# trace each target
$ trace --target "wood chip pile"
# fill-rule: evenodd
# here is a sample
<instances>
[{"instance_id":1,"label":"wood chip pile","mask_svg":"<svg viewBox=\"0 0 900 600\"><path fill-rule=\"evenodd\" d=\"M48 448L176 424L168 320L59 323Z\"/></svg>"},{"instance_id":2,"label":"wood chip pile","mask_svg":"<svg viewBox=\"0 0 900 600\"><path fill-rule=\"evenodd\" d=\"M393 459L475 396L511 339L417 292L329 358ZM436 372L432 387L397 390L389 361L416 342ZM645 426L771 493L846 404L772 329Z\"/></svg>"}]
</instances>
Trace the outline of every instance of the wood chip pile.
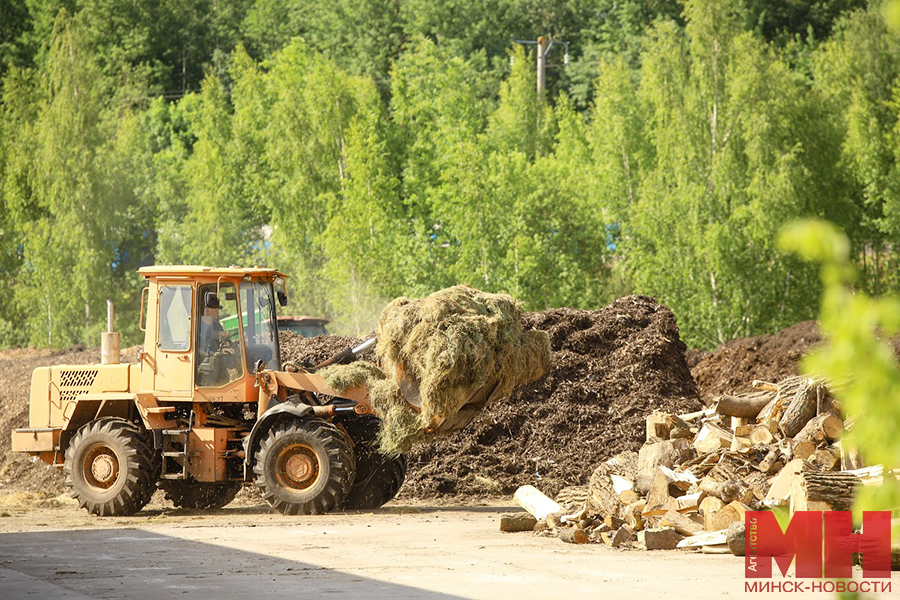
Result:
<instances>
[{"instance_id":1,"label":"wood chip pile","mask_svg":"<svg viewBox=\"0 0 900 600\"><path fill-rule=\"evenodd\" d=\"M534 494L538 490L521 488L515 499L535 517L534 532L575 543L592 542L613 546L646 549L700 548L705 552L743 554L743 515L748 511L784 506L792 511L849 510L859 485L878 485L884 476L882 466L864 468L857 453L839 441L846 424L839 405L824 382L803 377L792 377L777 383L753 381L754 392L735 396L721 395L710 409L678 415L656 411L646 417L646 441L639 452L623 452L595 467L589 485L565 488L550 505Z\"/></svg>"}]
</instances>

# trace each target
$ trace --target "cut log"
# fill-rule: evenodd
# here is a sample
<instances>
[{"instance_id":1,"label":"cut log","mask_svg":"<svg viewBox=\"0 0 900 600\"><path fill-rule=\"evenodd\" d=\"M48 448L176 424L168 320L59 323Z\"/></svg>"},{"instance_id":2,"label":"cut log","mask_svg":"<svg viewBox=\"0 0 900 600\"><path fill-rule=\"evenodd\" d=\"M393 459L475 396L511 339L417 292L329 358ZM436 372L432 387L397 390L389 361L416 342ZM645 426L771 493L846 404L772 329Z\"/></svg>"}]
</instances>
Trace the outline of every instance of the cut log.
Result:
<instances>
[{"instance_id":1,"label":"cut log","mask_svg":"<svg viewBox=\"0 0 900 600\"><path fill-rule=\"evenodd\" d=\"M794 479L791 491L790 502L791 512L802 511L846 511L851 509L855 493L860 485L860 481L856 476L843 472L825 472L803 471Z\"/></svg>"},{"instance_id":2,"label":"cut log","mask_svg":"<svg viewBox=\"0 0 900 600\"><path fill-rule=\"evenodd\" d=\"M500 531L505 532L515 532L532 531L537 522L536 518L528 512L502 514L500 520Z\"/></svg>"},{"instance_id":3,"label":"cut log","mask_svg":"<svg viewBox=\"0 0 900 600\"><path fill-rule=\"evenodd\" d=\"M712 496L708 496L700 502L699 510L704 518L704 528L709 531L715 530L714 527L713 515L724 507L724 503L718 498Z\"/></svg>"},{"instance_id":4,"label":"cut log","mask_svg":"<svg viewBox=\"0 0 900 600\"><path fill-rule=\"evenodd\" d=\"M665 504L651 509L646 509L642 514L643 518L652 524L658 523L659 518L671 509L677 512L677 499L670 497Z\"/></svg>"},{"instance_id":5,"label":"cut log","mask_svg":"<svg viewBox=\"0 0 900 600\"><path fill-rule=\"evenodd\" d=\"M832 471L839 462L839 458L835 455L833 451L827 448L823 448L821 449L817 449L813 456L811 457L810 461L822 471Z\"/></svg>"},{"instance_id":6,"label":"cut log","mask_svg":"<svg viewBox=\"0 0 900 600\"><path fill-rule=\"evenodd\" d=\"M647 550L668 549L675 549L684 536L680 535L673 528L663 527L644 530L638 534L638 541L644 545Z\"/></svg>"},{"instance_id":7,"label":"cut log","mask_svg":"<svg viewBox=\"0 0 900 600\"><path fill-rule=\"evenodd\" d=\"M611 537L610 545L615 548L620 546L635 539L635 534L626 524L617 529L616 532Z\"/></svg>"},{"instance_id":8,"label":"cut log","mask_svg":"<svg viewBox=\"0 0 900 600\"><path fill-rule=\"evenodd\" d=\"M782 504L788 502L790 498L794 479L800 474L805 462L801 459L795 459L786 464L785 466L773 479L768 492L766 496L766 500L776 504Z\"/></svg>"},{"instance_id":9,"label":"cut log","mask_svg":"<svg viewBox=\"0 0 900 600\"><path fill-rule=\"evenodd\" d=\"M765 446L773 443L774 437L771 431L765 426L755 426L748 436L752 444L756 446Z\"/></svg>"},{"instance_id":10,"label":"cut log","mask_svg":"<svg viewBox=\"0 0 900 600\"><path fill-rule=\"evenodd\" d=\"M709 408L703 410L682 414L677 416L683 421L688 422L693 421L697 419L708 417L716 413L714 408Z\"/></svg>"},{"instance_id":11,"label":"cut log","mask_svg":"<svg viewBox=\"0 0 900 600\"><path fill-rule=\"evenodd\" d=\"M749 484L745 482L746 477L750 477L750 468L744 461L727 454L721 457L716 465L712 468L701 482L700 490L722 499L726 503L736 500L749 502L752 495Z\"/></svg>"},{"instance_id":12,"label":"cut log","mask_svg":"<svg viewBox=\"0 0 900 600\"><path fill-rule=\"evenodd\" d=\"M544 520L548 515L563 511L563 507L548 497L531 485L527 485L519 487L513 496L516 502L538 520Z\"/></svg>"},{"instance_id":13,"label":"cut log","mask_svg":"<svg viewBox=\"0 0 900 600\"><path fill-rule=\"evenodd\" d=\"M753 388L765 391L776 392L778 391L778 384L760 380L754 380L750 383Z\"/></svg>"},{"instance_id":14,"label":"cut log","mask_svg":"<svg viewBox=\"0 0 900 600\"><path fill-rule=\"evenodd\" d=\"M736 418L732 417L732 430L734 435L740 437L749 437L750 434L757 425L751 424L743 424L735 425Z\"/></svg>"},{"instance_id":15,"label":"cut log","mask_svg":"<svg viewBox=\"0 0 900 600\"><path fill-rule=\"evenodd\" d=\"M775 399L771 401L768 405L761 410L757 418L758 423L766 428L774 434L778 431L778 425L784 411L785 399L780 395L776 395Z\"/></svg>"},{"instance_id":16,"label":"cut log","mask_svg":"<svg viewBox=\"0 0 900 600\"><path fill-rule=\"evenodd\" d=\"M753 445L752 441L747 437L742 437L735 435L732 441L730 449L733 452L745 453L750 451L752 449Z\"/></svg>"},{"instance_id":17,"label":"cut log","mask_svg":"<svg viewBox=\"0 0 900 600\"><path fill-rule=\"evenodd\" d=\"M745 556L745 522L742 520L731 524L726 531L726 539L728 548L734 556Z\"/></svg>"},{"instance_id":18,"label":"cut log","mask_svg":"<svg viewBox=\"0 0 900 600\"><path fill-rule=\"evenodd\" d=\"M698 479L690 472L677 472L664 466L660 466L659 469L666 477L670 486L674 486L684 492L691 488L693 485L698 483ZM670 492L670 495L676 496L675 494Z\"/></svg>"},{"instance_id":19,"label":"cut log","mask_svg":"<svg viewBox=\"0 0 900 600\"><path fill-rule=\"evenodd\" d=\"M794 437L795 442L808 441L817 444L824 441L831 442L839 438L843 431L843 422L838 415L831 413L825 413L812 418Z\"/></svg>"},{"instance_id":20,"label":"cut log","mask_svg":"<svg viewBox=\"0 0 900 600\"><path fill-rule=\"evenodd\" d=\"M706 494L701 491L676 498L676 502L678 507L678 512L689 512L698 510L700 502L704 499Z\"/></svg>"},{"instance_id":21,"label":"cut log","mask_svg":"<svg viewBox=\"0 0 900 600\"><path fill-rule=\"evenodd\" d=\"M733 437L733 434L729 431L712 423L705 423L698 433L693 442L694 449L701 455L713 452L722 448L730 448Z\"/></svg>"},{"instance_id":22,"label":"cut log","mask_svg":"<svg viewBox=\"0 0 900 600\"><path fill-rule=\"evenodd\" d=\"M726 531L710 531L700 533L696 535L685 538L677 544L677 548L686 548L721 545L727 543Z\"/></svg>"},{"instance_id":23,"label":"cut log","mask_svg":"<svg viewBox=\"0 0 900 600\"><path fill-rule=\"evenodd\" d=\"M652 485L647 497L645 512L656 510L666 505L671 497L669 493L669 482L664 473L658 467Z\"/></svg>"},{"instance_id":24,"label":"cut log","mask_svg":"<svg viewBox=\"0 0 900 600\"><path fill-rule=\"evenodd\" d=\"M620 504L624 505L628 505L640 499L640 497L633 489L629 489L624 491L618 495Z\"/></svg>"},{"instance_id":25,"label":"cut log","mask_svg":"<svg viewBox=\"0 0 900 600\"><path fill-rule=\"evenodd\" d=\"M634 531L638 531L642 529L644 525L644 521L642 514L646 505L646 500L642 499L631 504L625 507L621 513L627 525Z\"/></svg>"},{"instance_id":26,"label":"cut log","mask_svg":"<svg viewBox=\"0 0 900 600\"><path fill-rule=\"evenodd\" d=\"M785 437L792 438L799 433L809 420L816 415L819 384L810 378L797 391L785 410L779 422L779 429Z\"/></svg>"},{"instance_id":27,"label":"cut log","mask_svg":"<svg viewBox=\"0 0 900 600\"><path fill-rule=\"evenodd\" d=\"M777 471L779 467L776 465L783 465L782 453L779 448L776 447L769 450L769 451L758 465L759 470L764 473L769 474Z\"/></svg>"},{"instance_id":28,"label":"cut log","mask_svg":"<svg viewBox=\"0 0 900 600\"><path fill-rule=\"evenodd\" d=\"M583 506L590 494L588 486L569 486L562 489L556 496L554 500L560 505L567 508L575 506Z\"/></svg>"},{"instance_id":29,"label":"cut log","mask_svg":"<svg viewBox=\"0 0 900 600\"><path fill-rule=\"evenodd\" d=\"M815 454L816 448L814 443L807 441L802 441L794 444L792 454L793 458L806 460Z\"/></svg>"},{"instance_id":30,"label":"cut log","mask_svg":"<svg viewBox=\"0 0 900 600\"><path fill-rule=\"evenodd\" d=\"M682 462L692 454L690 441L683 439L651 441L645 443L640 450L638 458L638 473L653 476L657 467L661 465L670 468Z\"/></svg>"},{"instance_id":31,"label":"cut log","mask_svg":"<svg viewBox=\"0 0 900 600\"><path fill-rule=\"evenodd\" d=\"M712 529L715 530L727 529L733 522L743 521L745 513L751 509L748 505L735 501L723 507L712 516Z\"/></svg>"},{"instance_id":32,"label":"cut log","mask_svg":"<svg viewBox=\"0 0 900 600\"><path fill-rule=\"evenodd\" d=\"M741 486L738 482L732 481L722 482L716 481L706 476L700 483L700 491L710 496L721 499L726 503L745 497Z\"/></svg>"},{"instance_id":33,"label":"cut log","mask_svg":"<svg viewBox=\"0 0 900 600\"><path fill-rule=\"evenodd\" d=\"M735 417L745 418L749 419L756 418L760 412L772 399L772 394L767 392L758 392L756 393L740 396L723 395L718 397L716 407L716 411L720 414Z\"/></svg>"},{"instance_id":34,"label":"cut log","mask_svg":"<svg viewBox=\"0 0 900 600\"><path fill-rule=\"evenodd\" d=\"M620 504L618 487L620 491L633 481L637 474L638 454L633 452L625 452L618 455L598 466L591 475L589 483L589 497L587 503L588 513L603 516L615 514L618 510ZM667 441L658 443L671 444Z\"/></svg>"},{"instance_id":35,"label":"cut log","mask_svg":"<svg viewBox=\"0 0 900 600\"><path fill-rule=\"evenodd\" d=\"M680 513L670 510L663 515L660 521L660 525L666 527L672 527L677 532L683 535L688 536L696 534L703 530L703 527Z\"/></svg>"},{"instance_id":36,"label":"cut log","mask_svg":"<svg viewBox=\"0 0 900 600\"><path fill-rule=\"evenodd\" d=\"M621 518L614 515L609 515L603 519L603 524L608 530L613 531L617 529L622 526L626 522Z\"/></svg>"},{"instance_id":37,"label":"cut log","mask_svg":"<svg viewBox=\"0 0 900 600\"><path fill-rule=\"evenodd\" d=\"M650 441L654 439L664 440L668 440L673 424L670 415L654 409L654 412L646 417L646 441Z\"/></svg>"},{"instance_id":38,"label":"cut log","mask_svg":"<svg viewBox=\"0 0 900 600\"><path fill-rule=\"evenodd\" d=\"M584 544L588 542L589 536L583 529L575 528L560 528L558 535L559 539L566 543L575 544Z\"/></svg>"}]
</instances>

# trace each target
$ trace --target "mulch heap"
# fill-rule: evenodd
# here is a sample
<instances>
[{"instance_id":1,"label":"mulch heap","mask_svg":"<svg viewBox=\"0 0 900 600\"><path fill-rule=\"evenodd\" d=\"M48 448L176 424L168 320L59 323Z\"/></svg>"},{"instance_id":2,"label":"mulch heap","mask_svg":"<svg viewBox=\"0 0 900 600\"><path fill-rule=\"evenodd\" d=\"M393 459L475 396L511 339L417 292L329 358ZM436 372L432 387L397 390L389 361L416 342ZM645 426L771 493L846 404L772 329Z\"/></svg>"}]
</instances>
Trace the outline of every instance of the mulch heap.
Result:
<instances>
[{"instance_id":1,"label":"mulch heap","mask_svg":"<svg viewBox=\"0 0 900 600\"><path fill-rule=\"evenodd\" d=\"M685 359L685 346L681 341L673 312L646 296L627 296L602 309L591 311L564 308L524 314L525 329L542 329L551 336L552 370L542 380L516 388L507 401L490 406L463 431L414 448L409 455L409 471L400 496L410 498L453 496L475 497L512 494L520 485L533 484L551 496L564 487L586 483L594 466L623 450L638 451L645 439L645 416L656 409L675 414L697 410L703 406ZM328 336L305 338L282 333L282 355L297 360L308 355L315 363L360 340Z\"/></svg>"},{"instance_id":2,"label":"mulch heap","mask_svg":"<svg viewBox=\"0 0 900 600\"><path fill-rule=\"evenodd\" d=\"M772 334L731 340L713 352L691 350L688 355L691 372L698 386L702 400L710 405L718 395L751 392L750 383L754 380L777 382L798 374L802 357L821 344L822 340L817 321L805 321Z\"/></svg>"}]
</instances>

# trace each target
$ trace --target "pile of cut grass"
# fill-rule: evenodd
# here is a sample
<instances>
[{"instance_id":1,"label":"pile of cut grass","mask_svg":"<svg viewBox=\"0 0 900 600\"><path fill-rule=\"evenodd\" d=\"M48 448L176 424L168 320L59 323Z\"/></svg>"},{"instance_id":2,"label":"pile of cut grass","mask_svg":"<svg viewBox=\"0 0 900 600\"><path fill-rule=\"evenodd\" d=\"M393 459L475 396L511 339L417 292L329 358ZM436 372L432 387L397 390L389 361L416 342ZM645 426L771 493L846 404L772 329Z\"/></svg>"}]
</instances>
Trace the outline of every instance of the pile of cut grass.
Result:
<instances>
[{"instance_id":1,"label":"pile of cut grass","mask_svg":"<svg viewBox=\"0 0 900 600\"><path fill-rule=\"evenodd\" d=\"M469 286L461 285L445 289L420 299L399 298L383 309L379 323L376 353L382 368L363 362L330 367L320 373L329 385L340 391L364 383L369 389L369 396L383 423L379 436L380 450L388 454L407 453L414 444L427 438L441 422L455 415L468 401L474 392L485 386L496 386L495 398L506 398L516 386L536 381L550 369L550 343L548 333L538 330L523 331L522 313L516 301L510 295L485 293Z\"/></svg>"}]
</instances>

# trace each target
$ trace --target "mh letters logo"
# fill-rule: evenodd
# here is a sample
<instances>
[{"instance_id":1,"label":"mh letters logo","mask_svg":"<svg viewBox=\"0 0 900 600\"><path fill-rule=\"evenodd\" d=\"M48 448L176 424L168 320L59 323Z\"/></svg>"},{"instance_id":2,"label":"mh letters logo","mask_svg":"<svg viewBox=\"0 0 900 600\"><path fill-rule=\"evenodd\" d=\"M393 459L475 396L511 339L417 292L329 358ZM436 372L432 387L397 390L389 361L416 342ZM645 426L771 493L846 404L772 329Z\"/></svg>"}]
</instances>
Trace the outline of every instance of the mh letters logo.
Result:
<instances>
[{"instance_id":1,"label":"mh letters logo","mask_svg":"<svg viewBox=\"0 0 900 600\"><path fill-rule=\"evenodd\" d=\"M801 511L792 515L787 531L782 532L773 512L748 511L745 516L745 577L750 578L770 578L772 574L772 558L777 563L782 575L786 575L792 560L796 557L796 578L851 578L853 553L862 553L863 577L868 578L890 578L891 560L890 536L891 524L889 511L864 511L862 533L852 533L852 513L845 511Z\"/></svg>"}]
</instances>

